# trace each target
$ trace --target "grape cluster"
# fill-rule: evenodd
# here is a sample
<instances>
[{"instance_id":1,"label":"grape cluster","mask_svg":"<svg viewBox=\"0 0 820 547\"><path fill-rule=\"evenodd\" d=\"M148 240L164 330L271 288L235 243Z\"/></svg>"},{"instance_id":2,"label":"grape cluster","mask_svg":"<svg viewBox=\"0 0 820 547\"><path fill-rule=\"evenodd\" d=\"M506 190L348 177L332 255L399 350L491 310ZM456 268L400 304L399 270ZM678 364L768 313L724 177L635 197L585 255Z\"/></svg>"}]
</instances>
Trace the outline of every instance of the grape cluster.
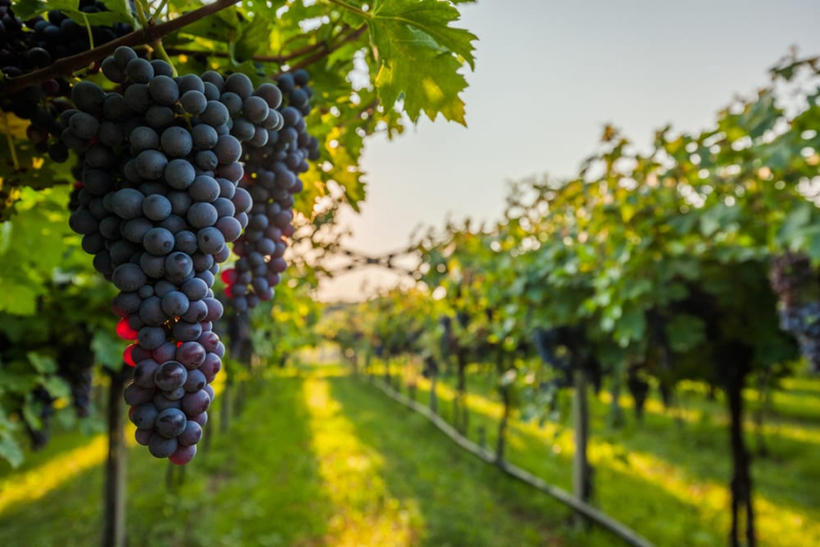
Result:
<instances>
[{"instance_id":1,"label":"grape cluster","mask_svg":"<svg viewBox=\"0 0 820 547\"><path fill-rule=\"evenodd\" d=\"M40 63L44 66L49 64L54 60L86 51L91 47L88 30L83 21L75 21L59 10L51 10L46 17L38 16L26 22L26 26L33 30L33 35L29 40L30 44L46 52L48 56L39 51L35 54L40 58ZM117 23L112 26L91 26L91 34L95 47L108 42L133 31L132 27L125 23ZM79 0L79 11L88 14L93 14L108 11L103 3L95 0ZM30 50L29 56L33 55Z\"/></svg>"},{"instance_id":2,"label":"grape cluster","mask_svg":"<svg viewBox=\"0 0 820 547\"><path fill-rule=\"evenodd\" d=\"M308 160L318 160L320 153L318 140L307 132L304 116L311 111L309 100L313 93L308 85L309 75L305 70L297 70L293 74L287 73L278 80L275 91L286 98L279 110L283 124L270 132L267 143L262 146L245 145L243 155L246 173L239 186L248 190L253 200L248 225L243 234L234 244L234 252L239 257L234 267L223 272L222 278L226 285L226 294L235 309L240 312L258 305L259 301L270 301L287 265L284 256L287 238L293 235L293 217L294 195L305 187L298 176L308 170Z\"/></svg>"},{"instance_id":3,"label":"grape cluster","mask_svg":"<svg viewBox=\"0 0 820 547\"><path fill-rule=\"evenodd\" d=\"M808 361L815 371L820 371L820 302L810 301L803 304L780 308L780 326L782 330L792 333L797 339L801 353Z\"/></svg>"},{"instance_id":4,"label":"grape cluster","mask_svg":"<svg viewBox=\"0 0 820 547\"><path fill-rule=\"evenodd\" d=\"M85 324L69 323L66 328L71 330L73 335L70 339L63 334L53 345L59 347L57 358L57 375L67 383L71 393L72 405L78 417L87 417L90 411L93 371L95 356L92 348L93 334Z\"/></svg>"},{"instance_id":5,"label":"grape cluster","mask_svg":"<svg viewBox=\"0 0 820 547\"><path fill-rule=\"evenodd\" d=\"M5 75L11 77L18 76L28 71L48 66L58 59L80 53L90 48L89 31L84 22L76 22L59 10L49 11L46 17L38 16L24 22L14 14L10 0L0 0L0 66ZM91 26L90 31L96 47L133 31L132 27L123 23L118 23L112 26ZM79 0L79 11L88 14L98 13L107 10L103 3L93 0Z\"/></svg>"},{"instance_id":6,"label":"grape cluster","mask_svg":"<svg viewBox=\"0 0 820 547\"><path fill-rule=\"evenodd\" d=\"M76 22L58 10L50 11L46 17L38 16L24 23L13 12L10 0L0 0L0 69L6 77L14 77L48 66L58 59L88 50L90 46L88 30L83 22ZM1 102L0 108L32 122L27 131L27 136L39 153L48 153L56 161L63 162L67 157L68 151L60 144L49 145L49 137L58 135L57 117L72 106L63 98L69 95L70 86L65 79L51 79L39 84L31 86ZM112 26L91 26L91 32L95 46L108 42L132 31L130 25L118 23ZM103 3L92 0L81 0L78 7L81 12L91 14L107 10Z\"/></svg>"},{"instance_id":7,"label":"grape cluster","mask_svg":"<svg viewBox=\"0 0 820 547\"><path fill-rule=\"evenodd\" d=\"M50 427L51 419L54 414L54 409L53 404L55 400L47 390L43 386L39 386L32 391L31 396L38 406L37 417L40 423L38 428L33 427L28 420L24 420L26 431L33 449L37 450L41 449L47 445L49 441L51 432Z\"/></svg>"},{"instance_id":8,"label":"grape cluster","mask_svg":"<svg viewBox=\"0 0 820 547\"><path fill-rule=\"evenodd\" d=\"M70 215L70 228L83 236L83 250L94 255L93 266L120 290L111 307L121 318L116 329L120 337L136 341L125 350L124 360L134 368L134 381L124 391L132 422L137 426L136 440L157 457L167 457L181 465L193 459L213 394L210 384L220 369L225 348L212 328L224 310L211 289L220 264L231 255L227 243L237 240L246 224L252 203L249 193L236 185L245 173L241 164L242 142L265 145L272 129L282 124L272 83L254 89L251 79L240 73L225 78L213 71L173 78L171 66L161 60L147 61L123 46L101 63L104 76L122 87L108 94L92 82L80 82L70 90L75 108L61 114L61 141L81 157L81 189L77 195L78 208Z\"/></svg>"},{"instance_id":9,"label":"grape cluster","mask_svg":"<svg viewBox=\"0 0 820 547\"><path fill-rule=\"evenodd\" d=\"M815 371L820 371L820 304L813 295L816 294L818 281L807 255L787 253L773 258L770 271L770 283L780 302L780 325L781 329L794 335L798 342L801 353L808 361Z\"/></svg>"}]
</instances>

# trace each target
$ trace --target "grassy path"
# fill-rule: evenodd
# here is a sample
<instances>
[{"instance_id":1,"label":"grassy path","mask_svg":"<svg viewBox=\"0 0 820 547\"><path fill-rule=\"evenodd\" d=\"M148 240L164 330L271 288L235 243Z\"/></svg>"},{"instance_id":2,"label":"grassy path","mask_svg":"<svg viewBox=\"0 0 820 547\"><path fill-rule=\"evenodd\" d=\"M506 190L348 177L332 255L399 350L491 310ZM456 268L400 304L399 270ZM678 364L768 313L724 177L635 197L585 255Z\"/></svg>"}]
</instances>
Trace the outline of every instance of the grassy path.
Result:
<instances>
[{"instance_id":1,"label":"grassy path","mask_svg":"<svg viewBox=\"0 0 820 547\"><path fill-rule=\"evenodd\" d=\"M401 546L460 547L517 547L555 545L608 545L610 539L597 534L577 537L564 526L569 512L553 501L507 479L489 467L460 452L421 417L399 408L370 387L353 378L312 375L273 379L265 384L262 393L253 396L227 435L216 434L209 450L202 452L186 471L184 485L171 492L164 486L166 464L152 459L141 446L130 450L128 535L131 546L172 547L248 546L333 547L386 547ZM74 435L69 442L58 442L23 471L5 476L3 487L18 490L16 500L0 508L0 545L6 547L95 546L100 540L102 468L95 460L79 466L65 462L66 454L90 449L97 440L90 437L79 443Z\"/></svg>"}]
</instances>

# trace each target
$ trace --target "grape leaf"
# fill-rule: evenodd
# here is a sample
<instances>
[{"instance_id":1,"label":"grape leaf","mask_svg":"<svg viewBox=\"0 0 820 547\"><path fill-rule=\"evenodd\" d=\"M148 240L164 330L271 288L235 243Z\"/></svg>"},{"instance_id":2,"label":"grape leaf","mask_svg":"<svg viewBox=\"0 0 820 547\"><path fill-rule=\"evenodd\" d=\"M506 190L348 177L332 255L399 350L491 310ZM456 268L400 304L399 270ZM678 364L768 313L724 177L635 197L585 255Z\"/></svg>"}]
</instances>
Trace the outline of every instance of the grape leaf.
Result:
<instances>
[{"instance_id":1,"label":"grape leaf","mask_svg":"<svg viewBox=\"0 0 820 547\"><path fill-rule=\"evenodd\" d=\"M211 16L200 19L184 27L180 32L185 34L222 42L232 42L237 38L240 26L240 22L235 11L231 10L224 10L216 13Z\"/></svg>"},{"instance_id":2,"label":"grape leaf","mask_svg":"<svg viewBox=\"0 0 820 547\"><path fill-rule=\"evenodd\" d=\"M71 395L71 391L66 381L58 376L50 376L43 379L42 385L44 389L49 392L50 395L55 398L68 399Z\"/></svg>"},{"instance_id":3,"label":"grape leaf","mask_svg":"<svg viewBox=\"0 0 820 547\"><path fill-rule=\"evenodd\" d=\"M8 461L12 468L16 468L22 463L24 458L23 453L19 444L15 439L14 435L9 432L4 431L0 431L0 457Z\"/></svg>"},{"instance_id":4,"label":"grape leaf","mask_svg":"<svg viewBox=\"0 0 820 547\"><path fill-rule=\"evenodd\" d=\"M120 17L120 21L125 22L131 21L133 24L133 13L130 6L130 2L127 0L101 0L102 3L108 11L118 14Z\"/></svg>"},{"instance_id":5,"label":"grape leaf","mask_svg":"<svg viewBox=\"0 0 820 547\"><path fill-rule=\"evenodd\" d=\"M477 38L467 31L448 26L458 18L458 11L447 3L436 0L398 0L376 4L368 20L375 61L375 83L383 104L390 106L402 99L404 109L413 121L417 121L422 111L433 121L440 112L446 119L464 124L464 103L458 95L468 86L465 78L457 72L463 61L474 67L472 41ZM419 67L425 67L424 75L420 77Z\"/></svg>"},{"instance_id":6,"label":"grape leaf","mask_svg":"<svg viewBox=\"0 0 820 547\"><path fill-rule=\"evenodd\" d=\"M21 0L13 5L14 14L24 21L36 16L52 10L76 10L79 4L78 0Z\"/></svg>"},{"instance_id":7,"label":"grape leaf","mask_svg":"<svg viewBox=\"0 0 820 547\"><path fill-rule=\"evenodd\" d=\"M269 44L273 25L273 21L261 15L265 12L261 12L256 15L249 24L244 25L241 29L241 34L233 45L233 55L236 61L240 63L251 58L258 53Z\"/></svg>"},{"instance_id":8,"label":"grape leaf","mask_svg":"<svg viewBox=\"0 0 820 547\"><path fill-rule=\"evenodd\" d=\"M94 352L96 361L102 364L112 370L119 370L123 365L122 353L124 348L122 342L107 331L101 329L94 332L91 346Z\"/></svg>"},{"instance_id":9,"label":"grape leaf","mask_svg":"<svg viewBox=\"0 0 820 547\"><path fill-rule=\"evenodd\" d=\"M451 22L457 21L459 17L459 11L448 3L437 0L392 0L388 2L381 0L374 5L372 24L379 26L383 25L388 26L393 25L410 26L424 33L432 38L442 47L464 58L471 68L475 68L475 60L472 53L474 49L472 42L478 38L467 30L449 26Z\"/></svg>"},{"instance_id":10,"label":"grape leaf","mask_svg":"<svg viewBox=\"0 0 820 547\"><path fill-rule=\"evenodd\" d=\"M35 352L29 352L27 355L29 361L35 370L41 373L55 373L57 370L57 363L52 357L41 355Z\"/></svg>"},{"instance_id":11,"label":"grape leaf","mask_svg":"<svg viewBox=\"0 0 820 547\"><path fill-rule=\"evenodd\" d=\"M18 206L18 213L3 228L3 248L0 260L0 285L15 289L0 292L0 310L18 314L31 314L35 312L35 300L37 295L44 292L43 282L50 277L63 258L65 237L73 237L67 223L68 212L65 205L68 195L68 188L64 186L38 191L28 188L22 190L22 199Z\"/></svg>"}]
</instances>

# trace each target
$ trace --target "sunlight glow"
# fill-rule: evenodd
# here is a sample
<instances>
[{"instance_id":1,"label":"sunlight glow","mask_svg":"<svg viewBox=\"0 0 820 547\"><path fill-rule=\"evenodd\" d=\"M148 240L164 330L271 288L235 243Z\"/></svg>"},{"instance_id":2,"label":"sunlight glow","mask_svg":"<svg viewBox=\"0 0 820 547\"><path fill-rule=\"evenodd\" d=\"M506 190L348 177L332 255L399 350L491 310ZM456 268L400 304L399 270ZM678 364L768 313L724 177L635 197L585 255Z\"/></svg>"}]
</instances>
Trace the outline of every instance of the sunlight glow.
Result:
<instances>
[{"instance_id":1,"label":"sunlight glow","mask_svg":"<svg viewBox=\"0 0 820 547\"><path fill-rule=\"evenodd\" d=\"M11 505L36 501L80 473L103 463L107 453L107 435L100 434L96 436L89 442L78 448L56 456L48 462L38 467L20 475L14 475L6 482L0 484L0 513L4 512Z\"/></svg>"},{"instance_id":2,"label":"sunlight glow","mask_svg":"<svg viewBox=\"0 0 820 547\"><path fill-rule=\"evenodd\" d=\"M414 499L399 499L391 495L382 478L383 459L375 450L363 444L356 435L354 425L343 415L341 405L331 397L328 381L314 377L304 382L304 394L310 417L310 427L313 438L312 449L319 463L319 472L325 485L325 492L334 507L334 514L328 523L328 531L322 543L336 547L356 547L364 545L377 545L381 547L407 547L418 545L424 522L417 503Z\"/></svg>"}]
</instances>

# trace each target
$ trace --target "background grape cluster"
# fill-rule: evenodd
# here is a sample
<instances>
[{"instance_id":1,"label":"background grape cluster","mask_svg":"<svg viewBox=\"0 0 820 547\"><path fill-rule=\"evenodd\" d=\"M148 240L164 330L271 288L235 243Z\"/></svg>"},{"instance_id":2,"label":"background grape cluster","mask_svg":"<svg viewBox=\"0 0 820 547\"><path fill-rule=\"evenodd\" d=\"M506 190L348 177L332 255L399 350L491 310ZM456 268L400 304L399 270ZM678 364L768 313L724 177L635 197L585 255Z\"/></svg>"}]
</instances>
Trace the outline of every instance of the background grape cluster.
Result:
<instances>
[{"instance_id":1,"label":"background grape cluster","mask_svg":"<svg viewBox=\"0 0 820 547\"><path fill-rule=\"evenodd\" d=\"M308 160L314 161L319 158L319 141L308 133L304 117L311 112L310 99L314 93L309 85L309 74L304 70L297 70L292 74L286 73L277 81L278 89L284 96L283 106L279 110L282 122L277 131L271 131L267 143L262 146L253 146L253 142L244 144L243 153L246 173L238 185L250 192L253 202L246 230L234 244L234 252L239 257L233 269L225 270L222 277L226 284L226 295L236 311L241 312L257 306L260 301L268 301L273 298L274 290L287 266L284 256L288 238L294 234L293 219L294 196L305 187L298 176L309 169Z\"/></svg>"},{"instance_id":2,"label":"background grape cluster","mask_svg":"<svg viewBox=\"0 0 820 547\"><path fill-rule=\"evenodd\" d=\"M71 89L72 108L60 114L61 143L78 154L81 186L76 195L77 207L69 219L72 230L83 235L83 250L94 255L93 266L120 290L111 307L121 318L116 331L123 338L136 341L126 349L124 360L134 367L134 381L126 389L125 398L137 429L136 440L157 457L169 457L173 463L184 464L193 458L214 392L209 385L221 368L225 348L212 326L224 310L211 289L220 264L230 256L229 243L236 240L248 224L253 205L250 193L238 185L245 172L239 160L248 149L265 147L289 127L280 111L282 94L272 82L255 88L249 78L239 72L226 78L214 72L174 77L171 66L160 60L149 61L138 57L132 49L121 47L101 64L104 76L121 87L109 93L91 82L80 82Z\"/></svg>"},{"instance_id":3,"label":"background grape cluster","mask_svg":"<svg viewBox=\"0 0 820 547\"><path fill-rule=\"evenodd\" d=\"M801 353L809 362L815 371L820 371L820 283L813 271L808 256L788 253L773 258L770 273L770 282L780 301L780 327L785 331L792 333L798 341Z\"/></svg>"},{"instance_id":4,"label":"background grape cluster","mask_svg":"<svg viewBox=\"0 0 820 547\"><path fill-rule=\"evenodd\" d=\"M39 16L24 22L14 15L10 0L0 0L0 69L5 77L15 77L50 65L56 60L88 50L91 46L89 31L96 47L133 31L129 25L121 23L110 26L92 26L88 29L83 22L77 22L58 10L50 11L46 17ZM70 85L64 78L49 79L40 84L30 86L0 102L0 108L32 123L27 130L27 136L41 154L48 152L53 159L64 162L67 157L67 150L58 143L49 143L49 137L54 136L58 128L57 117L71 106L64 98L69 95ZM107 10L102 3L91 0L80 0L79 11L90 14Z\"/></svg>"}]
</instances>

